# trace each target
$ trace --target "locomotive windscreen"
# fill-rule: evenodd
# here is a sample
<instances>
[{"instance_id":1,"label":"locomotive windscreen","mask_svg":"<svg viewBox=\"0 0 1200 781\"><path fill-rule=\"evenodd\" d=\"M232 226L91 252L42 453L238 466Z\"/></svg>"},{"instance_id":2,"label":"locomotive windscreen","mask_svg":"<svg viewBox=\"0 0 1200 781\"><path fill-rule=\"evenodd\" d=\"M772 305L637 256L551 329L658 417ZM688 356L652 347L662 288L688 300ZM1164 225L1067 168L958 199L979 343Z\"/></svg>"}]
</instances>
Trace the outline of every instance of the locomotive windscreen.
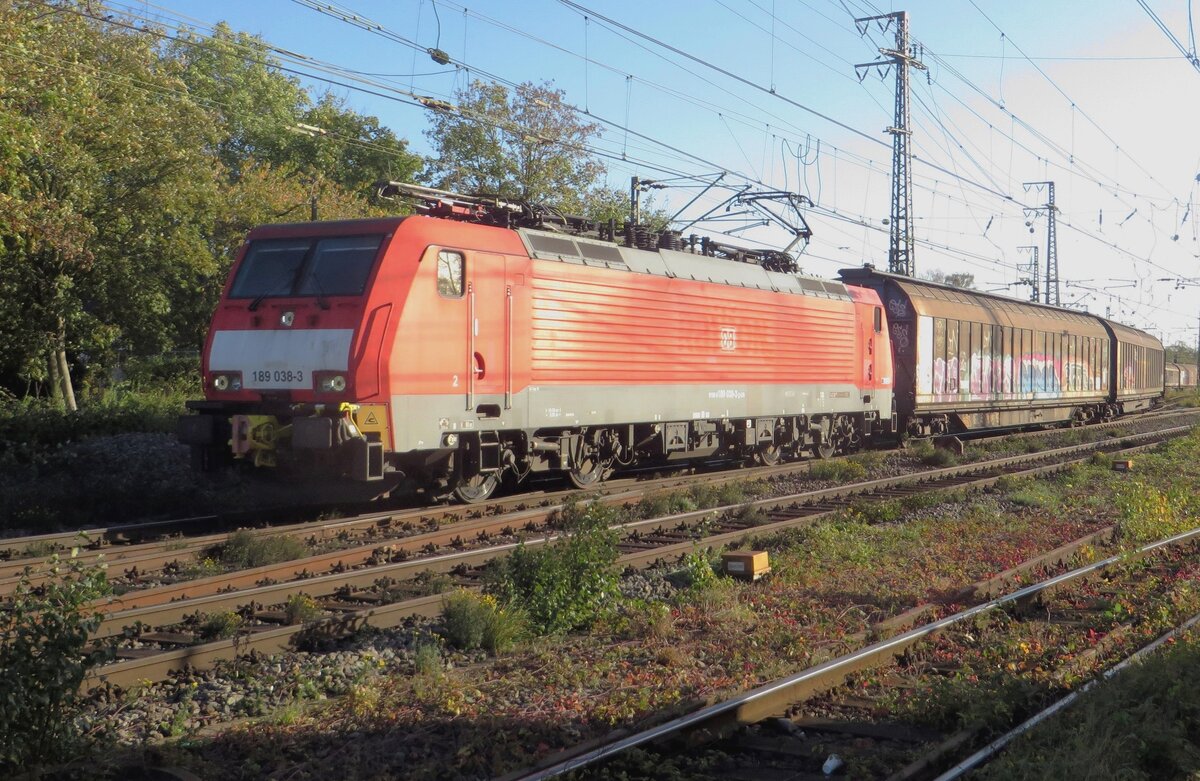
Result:
<instances>
[{"instance_id":1,"label":"locomotive windscreen","mask_svg":"<svg viewBox=\"0 0 1200 781\"><path fill-rule=\"evenodd\" d=\"M230 294L230 298L251 298L348 295L360 295L364 290L382 241L383 235L265 239L252 241L236 276Z\"/></svg>"}]
</instances>

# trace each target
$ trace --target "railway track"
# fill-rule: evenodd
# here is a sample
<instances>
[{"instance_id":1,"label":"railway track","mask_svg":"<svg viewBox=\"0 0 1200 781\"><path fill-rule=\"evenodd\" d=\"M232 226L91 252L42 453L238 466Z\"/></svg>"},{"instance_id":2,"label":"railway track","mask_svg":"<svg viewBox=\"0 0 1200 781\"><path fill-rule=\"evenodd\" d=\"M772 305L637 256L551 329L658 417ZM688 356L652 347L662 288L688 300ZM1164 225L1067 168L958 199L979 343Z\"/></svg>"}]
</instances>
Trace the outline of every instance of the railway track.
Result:
<instances>
[{"instance_id":1,"label":"railway track","mask_svg":"<svg viewBox=\"0 0 1200 781\"><path fill-rule=\"evenodd\" d=\"M27 567L35 570L46 566L52 557L74 550L76 560L87 563L103 560L115 569L135 568L139 574L151 573L170 563L186 564L203 558L208 552L226 542L232 532L243 528L263 537L292 536L315 545L331 541L367 543L408 536L420 530L440 529L460 522L507 515L531 509L559 510L564 501L582 496L599 498L617 504L637 502L646 494L701 485L713 486L806 474L815 462L806 460L773 466L656 477L632 476L610 481L590 491L566 490L522 494L479 505L438 505L394 510L372 511L340 519L287 522L285 518L306 512L319 516L317 509L267 510L191 517L0 540L0 599L13 591ZM1043 439L1078 430L1089 436L1165 418L1200 418L1200 409L1149 412L1130 420L1113 421L1077 429L1050 429L969 441L972 446L1006 438Z\"/></svg>"},{"instance_id":2,"label":"railway track","mask_svg":"<svg viewBox=\"0 0 1200 781\"><path fill-rule=\"evenodd\" d=\"M387 546L368 544L263 568L132 592L97 607L105 616L93 639L115 644L122 661L97 669L86 686L104 682L124 686L143 680L161 680L185 666L201 667L253 651L268 653L294 647L304 637L342 636L364 625L389 628L416 616L433 616L441 611L442 596L421 591L420 576L433 572L470 587L485 563L514 549L523 534L527 545L553 544L557 533L550 522L557 508L550 507L462 521L449 528L413 534ZM677 558L700 547L711 548L737 543L750 533L766 533L819 520L860 501L886 500L922 491L984 486L1008 476L1043 474L1088 459L1095 450L1139 450L1191 430L1180 425L1170 429L962 466L674 515L619 524L622 567L643 567ZM195 630L198 617L237 612L246 622L235 637L206 643ZM299 625L287 609L288 601L304 596L320 614ZM612 494L594 500L633 503L634 495Z\"/></svg>"},{"instance_id":3,"label":"railway track","mask_svg":"<svg viewBox=\"0 0 1200 781\"><path fill-rule=\"evenodd\" d=\"M1017 709L1019 723L994 738L981 727L944 731L913 723L895 712L890 692L915 689L925 680L952 677L973 669L960 659L947 659L944 648L971 648L986 621L1001 614L1024 638L1085 631L1102 612L1103 600L1095 601L1097 581L1100 593L1157 583L1153 596L1170 598L1170 581L1184 571L1196 575L1195 552L1200 540L1198 528L1049 577L1027 587L1014 586L1030 574L1068 562L1072 556L1112 534L1111 528L1084 537L988 580L973 584L953 599L983 598L987 601L938 619L942 604L923 604L876 625L870 634L886 638L803 671L632 735L623 735L600 745L561 754L540 767L504 776L504 781L537 781L563 775L585 779L605 768L613 777L650 779L667 767L688 777L735 779L813 779L843 772L854 778L885 778L894 781L935 778L939 781L960 778L995 755L1013 739L1070 704L1092 683L1073 689L1066 683L1094 665L1103 671L1093 681L1115 674L1135 657L1145 655L1200 623L1200 615L1193 615L1148 643L1140 639L1133 618L1117 622L1102 638L1077 655L1064 657L1046 674L1050 691ZM844 686L868 673L877 683L868 689ZM938 654L929 653L930 646L952 636L958 643L946 643ZM1128 567L1132 561L1157 556L1154 566ZM867 632L847 639L852 644L866 643ZM645 753L634 760L623 759L635 747ZM703 753L702 763L688 764Z\"/></svg>"}]
</instances>

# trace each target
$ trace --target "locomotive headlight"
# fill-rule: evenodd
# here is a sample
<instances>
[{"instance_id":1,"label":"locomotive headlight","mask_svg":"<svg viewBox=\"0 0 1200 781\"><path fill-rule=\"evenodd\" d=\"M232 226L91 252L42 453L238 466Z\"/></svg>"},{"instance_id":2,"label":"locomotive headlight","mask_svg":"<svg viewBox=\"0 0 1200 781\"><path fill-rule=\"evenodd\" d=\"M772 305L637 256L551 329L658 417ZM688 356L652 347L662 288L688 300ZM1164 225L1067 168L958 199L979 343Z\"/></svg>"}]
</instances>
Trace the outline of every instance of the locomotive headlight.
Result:
<instances>
[{"instance_id":1,"label":"locomotive headlight","mask_svg":"<svg viewBox=\"0 0 1200 781\"><path fill-rule=\"evenodd\" d=\"M242 378L240 372L213 374L212 385L215 390L220 392L227 391L239 391L242 387Z\"/></svg>"},{"instance_id":2,"label":"locomotive headlight","mask_svg":"<svg viewBox=\"0 0 1200 781\"><path fill-rule=\"evenodd\" d=\"M318 391L328 393L335 393L344 391L346 388L346 380L344 375L336 374L330 374L319 377L318 385Z\"/></svg>"},{"instance_id":3,"label":"locomotive headlight","mask_svg":"<svg viewBox=\"0 0 1200 781\"><path fill-rule=\"evenodd\" d=\"M444 435L443 440L445 446L450 447L454 447L458 445L459 438L457 434L452 433Z\"/></svg>"}]
</instances>

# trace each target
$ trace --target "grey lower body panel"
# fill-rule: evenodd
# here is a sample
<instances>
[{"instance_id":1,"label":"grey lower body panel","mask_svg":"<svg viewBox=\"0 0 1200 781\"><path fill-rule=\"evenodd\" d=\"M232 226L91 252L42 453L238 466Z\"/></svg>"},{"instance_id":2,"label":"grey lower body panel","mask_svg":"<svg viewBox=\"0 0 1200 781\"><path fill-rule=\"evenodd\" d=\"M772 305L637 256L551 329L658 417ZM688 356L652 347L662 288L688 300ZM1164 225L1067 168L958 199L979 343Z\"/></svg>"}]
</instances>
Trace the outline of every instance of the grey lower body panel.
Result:
<instances>
[{"instance_id":1,"label":"grey lower body panel","mask_svg":"<svg viewBox=\"0 0 1200 781\"><path fill-rule=\"evenodd\" d=\"M607 424L834 414L873 411L883 418L891 417L892 391L864 391L853 385L840 384L796 386L731 384L721 385L581 386L532 387L512 395L510 408L505 408L504 394L474 394L472 409L467 408L465 395L396 395L391 398L394 450L401 452L439 448L446 433L468 431L566 429Z\"/></svg>"}]
</instances>

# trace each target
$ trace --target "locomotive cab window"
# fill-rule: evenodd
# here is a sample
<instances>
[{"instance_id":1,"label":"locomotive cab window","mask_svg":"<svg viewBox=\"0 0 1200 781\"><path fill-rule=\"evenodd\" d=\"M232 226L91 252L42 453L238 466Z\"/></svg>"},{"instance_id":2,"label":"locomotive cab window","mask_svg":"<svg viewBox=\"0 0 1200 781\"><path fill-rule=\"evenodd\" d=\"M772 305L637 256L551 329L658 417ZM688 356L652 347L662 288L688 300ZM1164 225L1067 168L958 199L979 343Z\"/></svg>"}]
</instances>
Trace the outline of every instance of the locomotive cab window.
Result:
<instances>
[{"instance_id":1,"label":"locomotive cab window","mask_svg":"<svg viewBox=\"0 0 1200 781\"><path fill-rule=\"evenodd\" d=\"M459 298L463 296L464 286L464 259L462 253L451 251L443 250L438 252L437 273L437 287L439 295L449 298Z\"/></svg>"},{"instance_id":2,"label":"locomotive cab window","mask_svg":"<svg viewBox=\"0 0 1200 781\"><path fill-rule=\"evenodd\" d=\"M382 235L363 236L305 237L254 240L250 243L231 288L230 297L260 300L269 297L318 297L334 295L362 295L384 239Z\"/></svg>"}]
</instances>

